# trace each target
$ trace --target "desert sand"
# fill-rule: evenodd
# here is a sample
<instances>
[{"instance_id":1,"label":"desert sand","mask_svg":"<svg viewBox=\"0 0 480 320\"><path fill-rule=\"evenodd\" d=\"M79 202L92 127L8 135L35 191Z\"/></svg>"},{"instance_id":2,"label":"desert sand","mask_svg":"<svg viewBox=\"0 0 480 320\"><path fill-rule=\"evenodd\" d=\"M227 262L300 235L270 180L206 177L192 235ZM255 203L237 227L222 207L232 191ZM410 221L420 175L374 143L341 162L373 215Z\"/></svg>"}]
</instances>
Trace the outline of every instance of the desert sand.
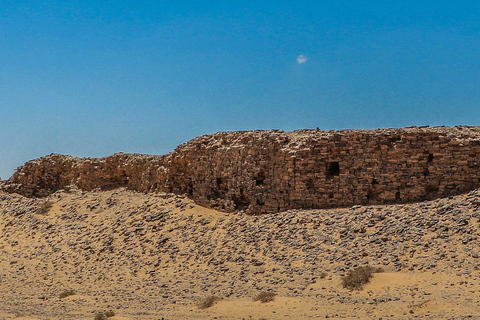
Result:
<instances>
[{"instance_id":1,"label":"desert sand","mask_svg":"<svg viewBox=\"0 0 480 320\"><path fill-rule=\"evenodd\" d=\"M322 210L290 210L286 212L253 216L241 213L224 213L200 207L186 197L169 194L143 194L122 189L86 192L72 188L59 191L46 198L32 199L13 194L0 193L0 319L94 319L97 313L112 310L115 314L111 319L308 319L314 318L355 319L449 319L480 318L480 253L479 242L480 196L477 191L451 198L404 205L368 206ZM366 265L384 268L361 290L350 291L342 287L341 277L356 267ZM273 291L276 295L274 302L262 303L252 299L262 291ZM223 298L210 308L202 309L197 304L211 294ZM71 295L60 298L65 290L71 290Z\"/></svg>"}]
</instances>

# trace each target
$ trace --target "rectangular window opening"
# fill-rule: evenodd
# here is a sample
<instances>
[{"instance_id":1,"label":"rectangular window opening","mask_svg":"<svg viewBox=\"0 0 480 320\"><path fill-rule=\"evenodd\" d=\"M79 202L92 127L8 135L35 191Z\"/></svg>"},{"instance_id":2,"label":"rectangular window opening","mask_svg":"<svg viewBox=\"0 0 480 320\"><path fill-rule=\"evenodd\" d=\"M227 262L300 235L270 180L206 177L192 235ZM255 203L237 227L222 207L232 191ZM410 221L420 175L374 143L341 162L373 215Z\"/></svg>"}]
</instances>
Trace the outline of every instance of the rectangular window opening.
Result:
<instances>
[{"instance_id":1,"label":"rectangular window opening","mask_svg":"<svg viewBox=\"0 0 480 320\"><path fill-rule=\"evenodd\" d=\"M340 169L339 162L335 161L333 162L329 162L327 165L327 177L331 178L335 176L339 176L340 172Z\"/></svg>"}]
</instances>

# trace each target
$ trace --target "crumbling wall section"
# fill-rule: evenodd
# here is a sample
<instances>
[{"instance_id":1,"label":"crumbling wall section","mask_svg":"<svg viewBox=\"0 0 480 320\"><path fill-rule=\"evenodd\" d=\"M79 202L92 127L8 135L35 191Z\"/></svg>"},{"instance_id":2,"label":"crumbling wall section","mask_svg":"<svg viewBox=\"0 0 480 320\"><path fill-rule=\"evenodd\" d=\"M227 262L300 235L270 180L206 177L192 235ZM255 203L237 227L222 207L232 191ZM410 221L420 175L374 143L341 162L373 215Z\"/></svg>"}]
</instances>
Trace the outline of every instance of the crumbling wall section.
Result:
<instances>
[{"instance_id":1,"label":"crumbling wall section","mask_svg":"<svg viewBox=\"0 0 480 320\"><path fill-rule=\"evenodd\" d=\"M196 201L204 205L228 211L242 209L252 212L276 212L294 208L314 208L344 206L359 204L375 204L411 202L452 195L468 191L480 185L480 130L476 127L441 128L417 128L370 130L350 130L336 131L302 130L288 133L276 131L232 132L199 137L178 148L171 156L176 157L180 156L189 168L188 177L192 186L190 194Z\"/></svg>"},{"instance_id":2,"label":"crumbling wall section","mask_svg":"<svg viewBox=\"0 0 480 320\"><path fill-rule=\"evenodd\" d=\"M107 190L121 187L125 187L142 192L155 192L163 188L166 180L166 172L163 162L164 156L152 156L120 153L104 158L77 158L69 156L54 154L30 161L16 170L12 177L6 182L3 188L5 191L18 193L30 197L42 197L59 190L74 186L87 191L97 189Z\"/></svg>"}]
</instances>

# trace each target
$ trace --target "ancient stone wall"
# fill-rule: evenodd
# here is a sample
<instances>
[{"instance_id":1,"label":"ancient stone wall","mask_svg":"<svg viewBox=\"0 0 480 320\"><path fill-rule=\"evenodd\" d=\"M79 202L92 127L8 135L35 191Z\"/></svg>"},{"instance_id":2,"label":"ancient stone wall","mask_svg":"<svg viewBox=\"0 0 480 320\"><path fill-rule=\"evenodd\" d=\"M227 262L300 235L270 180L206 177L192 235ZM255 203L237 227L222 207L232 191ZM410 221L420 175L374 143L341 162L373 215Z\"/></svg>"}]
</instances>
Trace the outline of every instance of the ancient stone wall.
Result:
<instances>
[{"instance_id":1,"label":"ancient stone wall","mask_svg":"<svg viewBox=\"0 0 480 320\"><path fill-rule=\"evenodd\" d=\"M443 127L423 128L413 127L397 129L322 131L318 130L301 130L292 132L268 131L225 132L198 137L181 146L166 156L156 156L118 154L102 159L80 159L67 156L53 155L31 161L19 168L6 185L5 190L31 196L42 196L73 184L87 191L96 188L107 189L122 186L142 192L169 192L186 194L202 205L226 211L244 210L251 213L270 213L296 208L314 208L344 206L359 204L375 204L411 202L463 193L480 186L480 127Z\"/></svg>"}]
</instances>

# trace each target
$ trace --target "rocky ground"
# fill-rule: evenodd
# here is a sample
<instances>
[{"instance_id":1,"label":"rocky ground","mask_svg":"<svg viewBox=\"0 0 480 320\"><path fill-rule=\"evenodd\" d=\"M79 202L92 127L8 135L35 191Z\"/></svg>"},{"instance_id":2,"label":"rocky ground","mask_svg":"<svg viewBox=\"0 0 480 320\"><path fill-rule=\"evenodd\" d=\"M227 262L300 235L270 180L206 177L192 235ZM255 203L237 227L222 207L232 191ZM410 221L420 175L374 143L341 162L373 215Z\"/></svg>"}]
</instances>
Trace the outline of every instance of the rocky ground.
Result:
<instances>
[{"instance_id":1,"label":"rocky ground","mask_svg":"<svg viewBox=\"0 0 480 320\"><path fill-rule=\"evenodd\" d=\"M168 194L144 194L118 189L110 191L87 192L71 189L57 192L46 198L32 199L13 194L0 193L0 319L93 319L97 312L111 310L117 315L110 319L304 319L312 318L401 319L447 319L480 318L480 195L477 190L460 196L413 204L384 206L355 206L350 208L321 210L293 210L277 214L252 216L241 213L222 213L198 206L185 197ZM349 270L364 264L385 269L360 291L350 291L341 287L341 278ZM275 301L270 303L253 302L252 297L263 291L274 291L277 295ZM224 299L208 309L198 309L197 302L210 295L216 295ZM71 290L73 294L60 299L60 293Z\"/></svg>"}]
</instances>

